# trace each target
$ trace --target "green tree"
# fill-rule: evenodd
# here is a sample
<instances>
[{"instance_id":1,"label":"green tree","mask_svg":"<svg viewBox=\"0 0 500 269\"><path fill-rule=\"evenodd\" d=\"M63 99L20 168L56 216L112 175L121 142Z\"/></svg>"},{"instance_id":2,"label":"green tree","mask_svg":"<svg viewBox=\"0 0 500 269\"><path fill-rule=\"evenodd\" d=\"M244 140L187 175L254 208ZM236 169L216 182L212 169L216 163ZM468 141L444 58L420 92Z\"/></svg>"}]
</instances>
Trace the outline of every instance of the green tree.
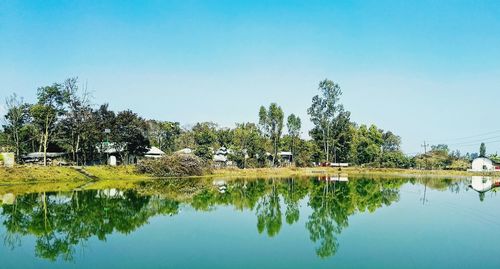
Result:
<instances>
[{"instance_id":1,"label":"green tree","mask_svg":"<svg viewBox=\"0 0 500 269\"><path fill-rule=\"evenodd\" d=\"M151 120L147 122L148 126L148 134L150 141L152 145L157 147L163 151L167 153L171 153L175 151L175 142L177 138L181 135L182 131L181 127L179 122L171 122L167 121L163 122L161 121Z\"/></svg>"},{"instance_id":2,"label":"green tree","mask_svg":"<svg viewBox=\"0 0 500 269\"><path fill-rule=\"evenodd\" d=\"M196 144L195 154L199 157L206 161L211 161L213 157L213 151L217 144L217 138L218 140L217 131L217 124L210 122L204 122L202 123L198 123L193 127L192 131L194 136L194 140Z\"/></svg>"},{"instance_id":3,"label":"green tree","mask_svg":"<svg viewBox=\"0 0 500 269\"><path fill-rule=\"evenodd\" d=\"M479 152L479 156L482 157L486 157L486 147L485 143L481 143Z\"/></svg>"},{"instance_id":4,"label":"green tree","mask_svg":"<svg viewBox=\"0 0 500 269\"><path fill-rule=\"evenodd\" d=\"M296 153L295 147L300 134L301 127L302 125L300 117L296 116L292 114L287 118L287 123L288 133L291 138L291 147L292 157L293 159Z\"/></svg>"},{"instance_id":5,"label":"green tree","mask_svg":"<svg viewBox=\"0 0 500 269\"><path fill-rule=\"evenodd\" d=\"M16 159L19 160L21 152L22 134L29 120L29 105L23 102L24 101L15 94L14 94L6 99L6 106L7 112L5 116L4 116L6 124L2 126L7 137L9 141L10 140L16 154Z\"/></svg>"},{"instance_id":6,"label":"green tree","mask_svg":"<svg viewBox=\"0 0 500 269\"><path fill-rule=\"evenodd\" d=\"M112 129L112 133L113 143L122 156L121 156L128 164L128 156L133 155L141 155L145 153L150 146L150 143L146 136L147 132L147 126L146 121L130 110L126 110L118 113L116 117L114 129Z\"/></svg>"},{"instance_id":7,"label":"green tree","mask_svg":"<svg viewBox=\"0 0 500 269\"><path fill-rule=\"evenodd\" d=\"M319 83L319 91L322 93L313 97L311 107L307 110L315 127L311 132L311 136L319 143L321 144L327 162L329 162L332 155L336 155L337 145L343 145L346 143L339 143L339 140L345 136L348 129L349 124L350 113L344 110L343 105L339 103L342 92L340 86L327 78Z\"/></svg>"},{"instance_id":8,"label":"green tree","mask_svg":"<svg viewBox=\"0 0 500 269\"><path fill-rule=\"evenodd\" d=\"M37 93L38 101L36 104L31 107L30 111L33 121L39 130L41 135L40 140L40 144L43 150L44 161L44 165L47 166L47 151L50 140L56 128L56 124L59 119L65 112L64 105L69 100L69 93L63 89L63 87L59 84L54 84L51 86L47 86L39 88Z\"/></svg>"},{"instance_id":9,"label":"green tree","mask_svg":"<svg viewBox=\"0 0 500 269\"><path fill-rule=\"evenodd\" d=\"M92 113L92 109L90 105L90 96L85 88L82 92L77 85L77 78L69 78L62 85L63 90L67 93L67 108L59 124L59 128L61 132L61 139L72 154L73 161L78 164L81 151L82 151L82 145L87 141L82 141L90 137L85 135L85 128L87 123L91 121Z\"/></svg>"},{"instance_id":10,"label":"green tree","mask_svg":"<svg viewBox=\"0 0 500 269\"><path fill-rule=\"evenodd\" d=\"M278 153L278 149L280 141L282 134L284 122L284 114L282 108L275 103L271 103L267 110L263 105L260 109L259 114L259 123L262 127L264 131L271 140L273 149L273 166L276 162Z\"/></svg>"},{"instance_id":11,"label":"green tree","mask_svg":"<svg viewBox=\"0 0 500 269\"><path fill-rule=\"evenodd\" d=\"M266 152L265 149L265 140L262 136L257 126L253 123L241 123L236 125L236 127L233 132L233 138L232 143L235 152L235 156L232 156L240 168L246 168L248 164L247 163L247 158L251 159L258 163L260 158L264 157Z\"/></svg>"}]
</instances>

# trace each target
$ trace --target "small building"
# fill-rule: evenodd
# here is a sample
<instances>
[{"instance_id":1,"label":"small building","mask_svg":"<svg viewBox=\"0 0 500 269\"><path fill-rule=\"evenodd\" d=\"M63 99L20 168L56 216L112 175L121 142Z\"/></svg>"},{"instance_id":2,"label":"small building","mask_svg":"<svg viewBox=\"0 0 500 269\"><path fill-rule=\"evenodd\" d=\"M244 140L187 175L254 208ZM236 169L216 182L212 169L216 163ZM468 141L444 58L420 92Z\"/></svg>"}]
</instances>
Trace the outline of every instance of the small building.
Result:
<instances>
[{"instance_id":1,"label":"small building","mask_svg":"<svg viewBox=\"0 0 500 269\"><path fill-rule=\"evenodd\" d=\"M228 156L229 155L231 151L224 147L222 147L214 153L213 159L214 165L216 168L220 168L230 166L232 165L232 162L229 161Z\"/></svg>"},{"instance_id":2,"label":"small building","mask_svg":"<svg viewBox=\"0 0 500 269\"><path fill-rule=\"evenodd\" d=\"M293 160L293 156L292 152L279 152L278 155L279 159L281 163L281 165L287 166L291 165Z\"/></svg>"},{"instance_id":3,"label":"small building","mask_svg":"<svg viewBox=\"0 0 500 269\"><path fill-rule=\"evenodd\" d=\"M62 152L47 152L46 155L47 160L47 164L56 164L63 165L67 163L66 160L68 153ZM34 152L21 156L21 158L22 162L26 164L43 164L44 160L44 152Z\"/></svg>"},{"instance_id":4,"label":"small building","mask_svg":"<svg viewBox=\"0 0 500 269\"><path fill-rule=\"evenodd\" d=\"M470 171L478 172L491 171L500 171L500 164L495 163L491 160L487 158L483 157L481 157L473 160L472 164L472 168Z\"/></svg>"},{"instance_id":5,"label":"small building","mask_svg":"<svg viewBox=\"0 0 500 269\"><path fill-rule=\"evenodd\" d=\"M158 148L153 146L145 153L144 157L147 158L160 158L165 156L167 154Z\"/></svg>"}]
</instances>

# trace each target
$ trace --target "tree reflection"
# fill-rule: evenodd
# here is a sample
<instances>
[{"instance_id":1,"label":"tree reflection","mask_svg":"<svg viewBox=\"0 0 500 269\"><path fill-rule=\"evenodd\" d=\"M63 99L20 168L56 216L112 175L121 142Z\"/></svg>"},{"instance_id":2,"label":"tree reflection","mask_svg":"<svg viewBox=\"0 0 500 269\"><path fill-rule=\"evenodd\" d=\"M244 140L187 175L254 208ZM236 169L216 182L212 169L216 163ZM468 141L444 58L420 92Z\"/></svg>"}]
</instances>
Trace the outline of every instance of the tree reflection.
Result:
<instances>
[{"instance_id":1,"label":"tree reflection","mask_svg":"<svg viewBox=\"0 0 500 269\"><path fill-rule=\"evenodd\" d=\"M36 237L35 252L36 256L50 260L61 258L65 260L71 260L75 251L75 246L85 243L90 237L95 236L100 240L105 241L107 236L115 232L126 234L130 233L146 223L150 217L159 214L177 214L180 203L155 197L138 196L136 192L85 191L68 194L45 193L24 195L18 198L13 205L2 205L3 223L10 237L15 234L23 236L32 235ZM5 242L11 247L15 247L10 239Z\"/></svg>"},{"instance_id":2,"label":"tree reflection","mask_svg":"<svg viewBox=\"0 0 500 269\"><path fill-rule=\"evenodd\" d=\"M136 189L127 191L111 190L78 191L66 193L36 193L19 196L13 204L2 204L1 216L6 230L4 245L13 248L20 246L22 237L35 236L35 256L50 260L73 260L76 248L84 248L87 241L93 237L105 242L108 236L114 233L129 234L146 224L150 218L156 215L172 216L179 214L181 205L184 204L198 211L211 211L220 206L231 206L237 211L250 211L255 212L257 231L270 237L278 236L285 222L289 225L297 225L301 219L301 205L307 204L312 212L303 220L310 239L316 246L315 251L318 257L327 258L335 255L340 247L338 237L349 225L349 217L362 212L373 212L384 206L388 206L399 200L399 188L406 183L422 183L420 179L383 179L361 178L347 182L338 182L321 179L249 179L217 180L195 179L186 180L174 179L140 184ZM459 191L458 181L438 180L426 182L429 188L442 190Z\"/></svg>"}]
</instances>

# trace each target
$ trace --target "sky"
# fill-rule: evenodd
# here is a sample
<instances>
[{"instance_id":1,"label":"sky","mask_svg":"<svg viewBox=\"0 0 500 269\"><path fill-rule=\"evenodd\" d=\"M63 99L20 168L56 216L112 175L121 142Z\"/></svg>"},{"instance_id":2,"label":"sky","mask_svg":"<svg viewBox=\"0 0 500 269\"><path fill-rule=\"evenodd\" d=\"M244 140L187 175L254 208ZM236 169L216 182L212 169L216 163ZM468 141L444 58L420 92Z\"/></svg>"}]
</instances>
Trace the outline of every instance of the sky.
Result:
<instances>
[{"instance_id":1,"label":"sky","mask_svg":"<svg viewBox=\"0 0 500 269\"><path fill-rule=\"evenodd\" d=\"M318 82L327 78L339 84L344 92L341 101L351 113L351 119L359 124L374 124L383 129L392 131L402 137L404 151L410 154L421 152L424 140L431 144L445 143L464 152L477 152L481 141L486 142L489 153L500 151L500 129L498 107L500 103L500 1L465 1L451 0L387 1L383 0L343 1L247 1L219 0L109 1L0 0L0 101L15 93L34 103L37 88L75 76L92 91L95 104L109 103L115 111L130 109L148 119L178 121L185 125L203 121L213 121L229 128L237 122L257 122L259 106L277 102L287 114L295 113L303 119L303 136L312 126L306 111L318 89Z\"/></svg>"}]
</instances>

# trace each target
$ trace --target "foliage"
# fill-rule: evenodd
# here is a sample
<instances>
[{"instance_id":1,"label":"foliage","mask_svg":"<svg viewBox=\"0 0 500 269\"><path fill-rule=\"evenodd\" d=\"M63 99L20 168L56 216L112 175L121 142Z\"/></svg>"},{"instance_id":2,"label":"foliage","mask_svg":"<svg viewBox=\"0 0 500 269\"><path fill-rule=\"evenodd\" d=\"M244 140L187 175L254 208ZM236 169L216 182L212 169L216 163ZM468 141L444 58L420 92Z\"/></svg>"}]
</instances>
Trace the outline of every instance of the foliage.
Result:
<instances>
[{"instance_id":1,"label":"foliage","mask_svg":"<svg viewBox=\"0 0 500 269\"><path fill-rule=\"evenodd\" d=\"M147 125L144 119L141 118L136 114L129 110L121 112L117 114L115 121L115 125L112 131L113 142L118 149L123 149L122 154L129 155L127 154L141 155L145 153L150 145L148 140L146 136L147 130Z\"/></svg>"},{"instance_id":2,"label":"foliage","mask_svg":"<svg viewBox=\"0 0 500 269\"><path fill-rule=\"evenodd\" d=\"M152 120L147 121L148 129L148 134L150 141L151 145L155 146L167 153L172 153L176 150L175 146L175 142L181 134L182 130L179 122L160 121Z\"/></svg>"},{"instance_id":3,"label":"foliage","mask_svg":"<svg viewBox=\"0 0 500 269\"><path fill-rule=\"evenodd\" d=\"M479 156L482 157L486 157L486 147L485 143L481 143L479 152Z\"/></svg>"},{"instance_id":4,"label":"foliage","mask_svg":"<svg viewBox=\"0 0 500 269\"><path fill-rule=\"evenodd\" d=\"M321 94L313 97L311 107L307 110L315 127L310 133L313 138L323 150L327 163L331 160L330 156L335 156L337 159L337 148L340 154L347 154L347 147L338 148L339 145L344 146L349 143L349 139L346 133L348 131L350 123L350 112L344 110L343 105L339 103L342 92L340 86L332 81L327 79L321 81L318 88Z\"/></svg>"},{"instance_id":5,"label":"foliage","mask_svg":"<svg viewBox=\"0 0 500 269\"><path fill-rule=\"evenodd\" d=\"M281 107L275 103L271 103L267 110L263 105L260 109L259 114L259 123L267 136L272 142L273 154L273 166L276 162L279 148L279 145L283 129L284 122L284 113Z\"/></svg>"},{"instance_id":6,"label":"foliage","mask_svg":"<svg viewBox=\"0 0 500 269\"><path fill-rule=\"evenodd\" d=\"M297 140L299 137L302 124L301 121L300 117L296 116L292 114L288 117L287 122L288 134L291 138L291 142L290 149L292 156L295 156L296 152L295 146L296 147Z\"/></svg>"},{"instance_id":7,"label":"foliage","mask_svg":"<svg viewBox=\"0 0 500 269\"><path fill-rule=\"evenodd\" d=\"M204 161L200 158L194 155L188 154L174 154L162 158L156 159L150 159L142 160L137 166L137 171L141 173L149 174L158 177L170 177L193 176L201 176L208 172L208 167Z\"/></svg>"}]
</instances>

